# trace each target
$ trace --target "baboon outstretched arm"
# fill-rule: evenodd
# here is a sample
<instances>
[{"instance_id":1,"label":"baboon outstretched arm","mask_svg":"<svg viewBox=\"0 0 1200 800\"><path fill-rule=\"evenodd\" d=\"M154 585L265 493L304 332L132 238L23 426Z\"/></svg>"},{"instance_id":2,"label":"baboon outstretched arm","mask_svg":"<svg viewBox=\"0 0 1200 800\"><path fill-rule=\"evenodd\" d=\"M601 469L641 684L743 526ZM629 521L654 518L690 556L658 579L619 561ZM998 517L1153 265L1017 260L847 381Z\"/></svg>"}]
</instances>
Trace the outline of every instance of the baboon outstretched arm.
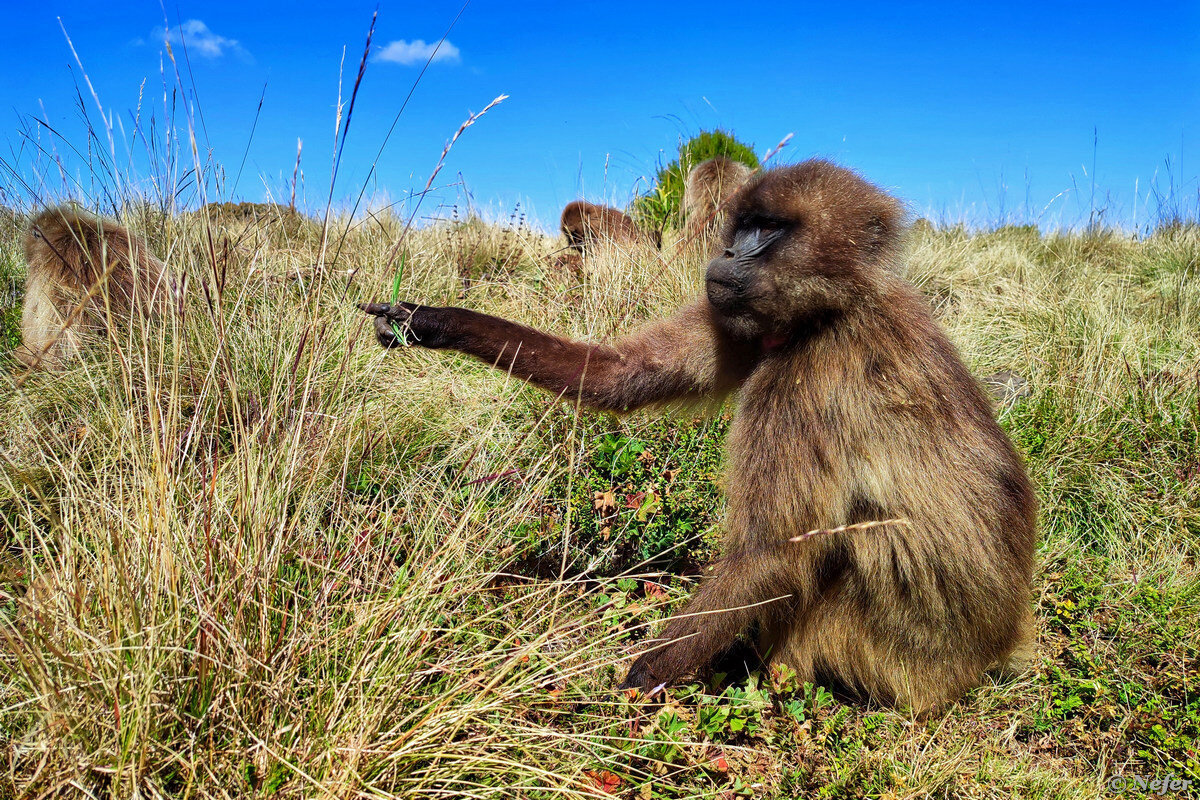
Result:
<instances>
[{"instance_id":1,"label":"baboon outstretched arm","mask_svg":"<svg viewBox=\"0 0 1200 800\"><path fill-rule=\"evenodd\" d=\"M572 341L519 324L466 309L427 307L409 303L360 305L360 309L376 316L375 327L380 342L386 347L403 346L395 331L400 330L411 345L461 351L568 399L579 399L588 406L611 411L629 411L645 405L687 398L720 397L737 387L758 358L748 345L736 344L718 329L707 301L702 300L663 320L648 325L610 345L595 345Z\"/></svg>"},{"instance_id":2,"label":"baboon outstretched arm","mask_svg":"<svg viewBox=\"0 0 1200 800\"><path fill-rule=\"evenodd\" d=\"M778 545L736 551L706 567L707 575L681 612L670 619L660 636L648 643L650 649L635 661L622 684L622 688L638 688L650 693L664 684L669 684L709 663L755 622L770 622L773 618L794 617L801 613L807 594L801 583L803 571L799 566L802 556L795 543L785 542Z\"/></svg>"}]
</instances>

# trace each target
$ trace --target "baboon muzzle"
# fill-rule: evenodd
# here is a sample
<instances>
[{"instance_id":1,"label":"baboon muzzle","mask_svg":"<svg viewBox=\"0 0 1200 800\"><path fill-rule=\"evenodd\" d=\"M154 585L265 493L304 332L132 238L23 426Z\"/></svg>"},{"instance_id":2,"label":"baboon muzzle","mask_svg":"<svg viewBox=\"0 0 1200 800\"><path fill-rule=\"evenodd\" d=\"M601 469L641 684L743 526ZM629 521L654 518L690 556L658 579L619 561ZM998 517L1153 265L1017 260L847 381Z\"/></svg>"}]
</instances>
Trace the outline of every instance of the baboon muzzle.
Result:
<instances>
[{"instance_id":1,"label":"baboon muzzle","mask_svg":"<svg viewBox=\"0 0 1200 800\"><path fill-rule=\"evenodd\" d=\"M710 303L721 312L726 313L737 309L744 302L750 283L750 272L746 264L734 258L717 257L711 261L706 272L706 290Z\"/></svg>"}]
</instances>

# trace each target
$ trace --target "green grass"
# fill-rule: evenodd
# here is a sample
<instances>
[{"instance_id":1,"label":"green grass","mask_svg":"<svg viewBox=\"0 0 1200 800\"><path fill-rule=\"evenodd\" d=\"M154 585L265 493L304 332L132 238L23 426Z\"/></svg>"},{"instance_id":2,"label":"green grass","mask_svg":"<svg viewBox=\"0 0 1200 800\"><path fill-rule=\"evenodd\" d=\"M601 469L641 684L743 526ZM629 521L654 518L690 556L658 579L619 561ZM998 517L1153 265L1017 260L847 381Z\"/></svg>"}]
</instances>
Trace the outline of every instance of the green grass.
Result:
<instances>
[{"instance_id":1,"label":"green grass","mask_svg":"<svg viewBox=\"0 0 1200 800\"><path fill-rule=\"evenodd\" d=\"M701 265L692 255L660 263L651 251L606 252L570 275L553 267L556 245L515 220L506 227L462 219L415 232L393 253L404 222L385 216L351 230L331 268L320 272L320 228L261 219L217 219L211 250L201 216L131 219L192 286L184 316L138 327L64 371L28 374L6 361L0 374L0 510L6 546L0 566L0 734L5 740L0 796L343 797L365 794L416 797L1098 797L1113 775L1200 777L1200 622L1196 559L1200 548L1200 289L1192 279L1200 256L1200 231L1186 225L1140 241L1116 234L1045 236L1021 227L981 233L920 227L910 241L910 269L977 375L1010 368L1028 379L1031 393L997 410L1025 457L1040 494L1042 542L1031 600L1038 612L1037 655L1027 675L989 681L941 715L916 721L889 710L847 702L782 671L745 673L732 663L654 704L634 702L614 690L641 637L689 593L698 566L714 554L722 511L721 442L730 409L617 418L578 410L464 357L416 350L382 353L352 301L391 298L401 258L400 295L425 302L464 304L578 337L601 339L678 304L698 288ZM19 232L0 241L0 286L20 290ZM0 351L13 347L17 310L0 313Z\"/></svg>"},{"instance_id":2,"label":"green grass","mask_svg":"<svg viewBox=\"0 0 1200 800\"><path fill-rule=\"evenodd\" d=\"M0 351L5 357L21 343L20 322L24 280L24 265L19 246L10 232L4 249L0 254Z\"/></svg>"}]
</instances>

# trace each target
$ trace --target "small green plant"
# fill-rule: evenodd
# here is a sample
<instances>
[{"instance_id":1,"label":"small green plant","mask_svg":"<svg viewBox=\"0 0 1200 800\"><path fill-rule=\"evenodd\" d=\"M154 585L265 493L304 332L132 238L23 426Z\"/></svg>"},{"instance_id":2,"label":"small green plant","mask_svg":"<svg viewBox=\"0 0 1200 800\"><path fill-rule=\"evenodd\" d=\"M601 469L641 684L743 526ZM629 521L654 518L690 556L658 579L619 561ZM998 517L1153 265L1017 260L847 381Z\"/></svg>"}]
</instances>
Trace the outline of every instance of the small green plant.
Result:
<instances>
[{"instance_id":1,"label":"small green plant","mask_svg":"<svg viewBox=\"0 0 1200 800\"><path fill-rule=\"evenodd\" d=\"M655 719L653 726L645 733L646 743L640 750L640 755L648 759L666 764L674 764L681 760L684 752L684 744L691 741L688 721L671 708L664 708Z\"/></svg>"},{"instance_id":2,"label":"small green plant","mask_svg":"<svg viewBox=\"0 0 1200 800\"><path fill-rule=\"evenodd\" d=\"M794 697L782 701L782 709L798 723L803 724L806 720L816 718L819 712L834 702L834 697L828 690L821 686L807 682L803 684L801 697Z\"/></svg>"},{"instance_id":3,"label":"small green plant","mask_svg":"<svg viewBox=\"0 0 1200 800\"><path fill-rule=\"evenodd\" d=\"M572 527L567 563L610 574L635 566L675 568L708 557L711 544L708 534L719 520L721 497L719 482L723 457L723 440L728 421L720 417L713 419L657 419L640 424L638 432L613 428L601 418L588 418L584 434L589 443L574 475L562 475L551 487L542 514L514 536L531 549L526 555L537 558L560 546L563 521L570 518Z\"/></svg>"},{"instance_id":4,"label":"small green plant","mask_svg":"<svg viewBox=\"0 0 1200 800\"><path fill-rule=\"evenodd\" d=\"M738 735L757 736L763 731L764 714L771 706L768 692L759 686L758 675L751 675L743 685L730 685L718 696L705 696L697 710L698 726L703 733L714 740L724 740ZM716 675L715 682L720 683L724 676Z\"/></svg>"}]
</instances>

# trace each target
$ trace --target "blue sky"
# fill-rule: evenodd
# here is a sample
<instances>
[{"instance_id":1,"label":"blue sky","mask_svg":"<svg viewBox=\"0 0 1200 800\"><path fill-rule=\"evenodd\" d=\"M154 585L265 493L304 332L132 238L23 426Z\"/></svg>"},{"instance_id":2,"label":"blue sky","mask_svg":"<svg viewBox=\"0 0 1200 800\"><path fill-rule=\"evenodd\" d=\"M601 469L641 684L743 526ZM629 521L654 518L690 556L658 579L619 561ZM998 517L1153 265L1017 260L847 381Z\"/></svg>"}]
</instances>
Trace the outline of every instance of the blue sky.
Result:
<instances>
[{"instance_id":1,"label":"blue sky","mask_svg":"<svg viewBox=\"0 0 1200 800\"><path fill-rule=\"evenodd\" d=\"M780 162L821 155L855 168L901 196L915 212L949 219L1038 221L1047 226L1085 222L1093 205L1127 226L1157 212L1150 188L1175 189L1195 209L1200 167L1200 4L1015 3L993 4L520 3L472 0L448 34L446 55L430 65L371 173L384 138L421 68L421 44L438 41L461 9L460 2L384 2L334 194L335 202L351 201L365 185L369 196L398 200L423 187L445 144L468 115L502 94L509 96L456 142L422 215L462 196L453 185L461 176L476 206L503 219L517 206L552 227L563 204L579 196L623 206L686 135L720 126L763 152L794 132ZM0 157L29 181L38 171L49 179L38 193L61 194L62 182L34 152L34 141L50 152L52 137L33 123L41 119L63 135L52 147L72 175L84 175L87 147L75 86L95 121L97 109L58 21L68 33L101 104L131 134L140 95L145 127L164 118L164 62L169 88L176 82L161 40L187 40L190 66L182 65L184 89L199 100L197 142L225 168L224 193L238 199L287 198L299 138L303 143L304 201L321 208L329 191L339 73L348 99L375 3L179 1L170 5L132 0L113 5L49 0L12 9L0 37ZM132 170L145 185L155 171L138 146ZM17 191L11 174L0 174L0 190ZM75 191L87 197L100 191L86 179ZM122 164L128 156L118 128L116 146Z\"/></svg>"}]
</instances>

